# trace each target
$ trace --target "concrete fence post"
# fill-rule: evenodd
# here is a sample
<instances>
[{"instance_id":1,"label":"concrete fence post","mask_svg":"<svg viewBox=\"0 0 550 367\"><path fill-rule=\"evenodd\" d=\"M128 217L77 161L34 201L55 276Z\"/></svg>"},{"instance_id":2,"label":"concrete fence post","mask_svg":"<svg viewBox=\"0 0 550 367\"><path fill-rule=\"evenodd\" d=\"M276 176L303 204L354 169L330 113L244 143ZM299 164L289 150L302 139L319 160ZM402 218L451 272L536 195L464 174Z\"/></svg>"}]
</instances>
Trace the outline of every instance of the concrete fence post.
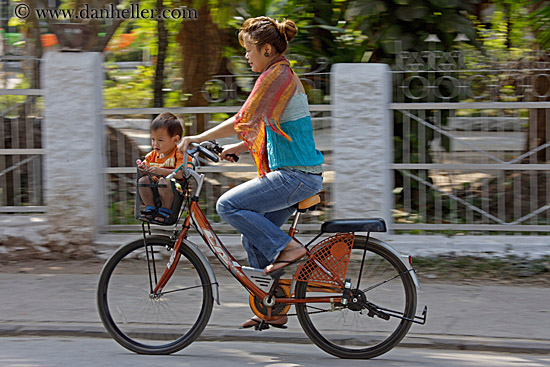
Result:
<instances>
[{"instance_id":1,"label":"concrete fence post","mask_svg":"<svg viewBox=\"0 0 550 367\"><path fill-rule=\"evenodd\" d=\"M391 76L387 64L363 64L335 64L332 68L331 85L332 107L332 137L334 160L335 181L333 185L334 219L376 217L383 217L389 225L391 220L391 192L389 163L393 160L392 144L392 116L388 106L391 101Z\"/></svg>"},{"instance_id":2,"label":"concrete fence post","mask_svg":"<svg viewBox=\"0 0 550 367\"><path fill-rule=\"evenodd\" d=\"M59 245L91 243L95 237L99 226L105 223L104 142L104 128L100 112L102 108L103 58L100 53L82 52L50 52L45 55L42 65L42 84L45 96L44 109L43 142L46 153L44 159L45 203L47 207L48 241Z\"/></svg>"}]
</instances>

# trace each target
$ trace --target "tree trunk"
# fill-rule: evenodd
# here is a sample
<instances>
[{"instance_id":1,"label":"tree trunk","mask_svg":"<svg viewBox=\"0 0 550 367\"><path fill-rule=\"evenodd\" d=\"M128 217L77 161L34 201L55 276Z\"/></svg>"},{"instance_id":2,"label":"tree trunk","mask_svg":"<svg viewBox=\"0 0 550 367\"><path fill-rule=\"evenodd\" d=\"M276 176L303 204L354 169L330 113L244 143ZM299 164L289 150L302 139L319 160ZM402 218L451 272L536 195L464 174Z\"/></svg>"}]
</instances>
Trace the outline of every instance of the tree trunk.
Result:
<instances>
[{"instance_id":1,"label":"tree trunk","mask_svg":"<svg viewBox=\"0 0 550 367\"><path fill-rule=\"evenodd\" d=\"M197 19L184 20L178 36L178 40L182 48L183 57L182 68L184 83L183 92L190 95L186 105L191 107L200 106L205 106L209 103L202 95L203 85L210 77L218 71L220 63L222 59L222 47L218 30L210 15L207 1L202 3L198 12L199 14ZM202 132L206 129L204 115L197 115L196 133ZM193 1L188 0L183 3L192 9Z\"/></svg>"},{"instance_id":2,"label":"tree trunk","mask_svg":"<svg viewBox=\"0 0 550 367\"><path fill-rule=\"evenodd\" d=\"M31 89L40 89L40 70L39 61L42 57L43 52L42 47L40 33L39 22L33 10L31 10L30 16L28 17L26 22L27 30L25 35L26 39L26 55L32 56L34 59L25 64L25 73L29 80ZM35 9L36 7L36 1L32 0L31 1L27 0L26 2L30 9Z\"/></svg>"},{"instance_id":3,"label":"tree trunk","mask_svg":"<svg viewBox=\"0 0 550 367\"><path fill-rule=\"evenodd\" d=\"M164 21L161 17L157 21L158 47L157 61L156 63L154 85L154 107L164 107L163 91L164 83L164 70L167 46L168 46L168 36ZM161 0L157 0L157 8L159 12L162 12L164 8L163 1Z\"/></svg>"}]
</instances>

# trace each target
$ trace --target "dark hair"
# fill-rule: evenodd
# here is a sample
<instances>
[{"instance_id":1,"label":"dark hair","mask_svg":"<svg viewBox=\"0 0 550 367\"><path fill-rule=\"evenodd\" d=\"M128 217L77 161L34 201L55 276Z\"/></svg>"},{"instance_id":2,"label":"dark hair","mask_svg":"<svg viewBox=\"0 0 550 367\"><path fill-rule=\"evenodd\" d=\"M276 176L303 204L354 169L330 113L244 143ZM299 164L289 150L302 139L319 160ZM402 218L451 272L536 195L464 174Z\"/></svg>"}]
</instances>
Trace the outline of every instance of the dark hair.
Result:
<instances>
[{"instance_id":1,"label":"dark hair","mask_svg":"<svg viewBox=\"0 0 550 367\"><path fill-rule=\"evenodd\" d=\"M183 129L182 125L180 121L173 113L166 112L157 116L152 122L150 130L152 132L157 130L163 128L167 129L168 135L172 137L179 135L181 139L183 135Z\"/></svg>"},{"instance_id":2,"label":"dark hair","mask_svg":"<svg viewBox=\"0 0 550 367\"><path fill-rule=\"evenodd\" d=\"M241 27L238 36L240 44L244 47L244 42L243 37L248 34L259 49L266 44L273 46L278 53L282 54L287 50L288 44L295 36L298 30L295 23L293 21L285 19L281 22L265 16L262 17L250 18L246 20Z\"/></svg>"}]
</instances>

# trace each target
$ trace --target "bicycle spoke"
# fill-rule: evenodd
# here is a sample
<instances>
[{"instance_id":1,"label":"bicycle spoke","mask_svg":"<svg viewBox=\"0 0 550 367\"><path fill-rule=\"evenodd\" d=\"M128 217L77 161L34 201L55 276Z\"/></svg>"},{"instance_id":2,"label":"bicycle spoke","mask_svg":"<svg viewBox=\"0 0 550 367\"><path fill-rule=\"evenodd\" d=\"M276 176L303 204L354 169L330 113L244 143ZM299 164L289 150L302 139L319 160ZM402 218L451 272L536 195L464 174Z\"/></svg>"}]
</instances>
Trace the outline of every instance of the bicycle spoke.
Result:
<instances>
[{"instance_id":1,"label":"bicycle spoke","mask_svg":"<svg viewBox=\"0 0 550 367\"><path fill-rule=\"evenodd\" d=\"M366 293L383 285L391 281L400 277L400 274L397 274L391 278L378 283L371 286L362 290L362 292Z\"/></svg>"},{"instance_id":2,"label":"bicycle spoke","mask_svg":"<svg viewBox=\"0 0 550 367\"><path fill-rule=\"evenodd\" d=\"M386 280L377 284L371 286L361 291L365 293L382 285L400 277L404 274L405 274L415 270L412 269L409 269L409 270L402 272L399 273L389 279Z\"/></svg>"},{"instance_id":3,"label":"bicycle spoke","mask_svg":"<svg viewBox=\"0 0 550 367\"><path fill-rule=\"evenodd\" d=\"M167 294L184 291L193 289L200 288L206 286L211 286L211 283L207 283L209 284L205 284L188 287L184 288L171 290L169 291L165 291L159 294L161 296Z\"/></svg>"}]
</instances>

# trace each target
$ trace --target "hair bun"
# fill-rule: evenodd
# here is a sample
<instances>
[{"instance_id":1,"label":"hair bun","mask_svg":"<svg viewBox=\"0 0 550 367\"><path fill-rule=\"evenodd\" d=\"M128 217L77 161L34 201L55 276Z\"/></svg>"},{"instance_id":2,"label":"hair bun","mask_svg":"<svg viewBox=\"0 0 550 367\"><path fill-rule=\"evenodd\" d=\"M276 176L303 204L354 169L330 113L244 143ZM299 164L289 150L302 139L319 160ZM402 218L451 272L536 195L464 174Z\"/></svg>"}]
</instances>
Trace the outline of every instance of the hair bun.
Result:
<instances>
[{"instance_id":1,"label":"hair bun","mask_svg":"<svg viewBox=\"0 0 550 367\"><path fill-rule=\"evenodd\" d=\"M298 31L296 25L293 21L285 19L284 18L283 22L278 22L277 20L277 28L279 32L283 35L286 41L289 42L294 38Z\"/></svg>"}]
</instances>

